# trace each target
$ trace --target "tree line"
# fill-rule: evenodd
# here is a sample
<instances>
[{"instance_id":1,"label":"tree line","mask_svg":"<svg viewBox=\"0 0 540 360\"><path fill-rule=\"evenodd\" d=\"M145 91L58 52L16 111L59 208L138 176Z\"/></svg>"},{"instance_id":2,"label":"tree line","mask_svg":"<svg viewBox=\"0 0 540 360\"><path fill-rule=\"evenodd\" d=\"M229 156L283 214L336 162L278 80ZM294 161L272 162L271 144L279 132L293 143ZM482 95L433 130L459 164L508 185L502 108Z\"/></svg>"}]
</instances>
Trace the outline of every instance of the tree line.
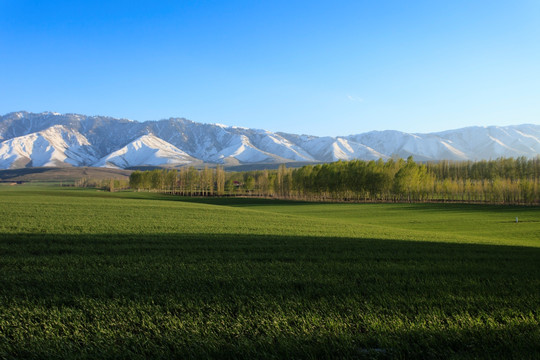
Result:
<instances>
[{"instance_id":1,"label":"tree line","mask_svg":"<svg viewBox=\"0 0 540 360\"><path fill-rule=\"evenodd\" d=\"M375 201L394 202L451 201L520 204L540 204L540 156L534 159L518 158L503 158L487 161L446 161L423 163L417 163L410 157L406 159L369 161L355 160L305 166L293 169L281 164L277 170L266 170L235 172L225 172L223 167L196 169L192 167L171 170L159 169L148 171L134 171L130 177L130 187L139 191L159 191L188 196L258 196L317 201Z\"/></svg>"},{"instance_id":2,"label":"tree line","mask_svg":"<svg viewBox=\"0 0 540 360\"><path fill-rule=\"evenodd\" d=\"M111 178L107 179L96 179L84 177L74 181L73 186L77 187L86 188L94 188L101 189L107 191L113 192L117 190L122 190L130 188L130 183L128 180Z\"/></svg>"},{"instance_id":3,"label":"tree line","mask_svg":"<svg viewBox=\"0 0 540 360\"><path fill-rule=\"evenodd\" d=\"M217 166L214 170L207 167L199 171L193 167L183 167L179 169L157 169L145 171L135 171L130 175L129 184L130 188L140 191L153 191L172 192L176 194L190 196L204 196L225 195L225 172L222 166Z\"/></svg>"}]
</instances>

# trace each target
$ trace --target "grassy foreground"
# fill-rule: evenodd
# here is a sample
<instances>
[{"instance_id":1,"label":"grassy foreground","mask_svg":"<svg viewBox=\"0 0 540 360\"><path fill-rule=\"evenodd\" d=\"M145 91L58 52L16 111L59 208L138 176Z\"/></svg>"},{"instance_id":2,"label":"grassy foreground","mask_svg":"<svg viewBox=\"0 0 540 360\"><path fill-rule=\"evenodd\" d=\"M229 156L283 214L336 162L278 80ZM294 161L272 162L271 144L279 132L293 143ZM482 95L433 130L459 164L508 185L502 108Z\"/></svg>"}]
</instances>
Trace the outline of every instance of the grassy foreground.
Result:
<instances>
[{"instance_id":1,"label":"grassy foreground","mask_svg":"<svg viewBox=\"0 0 540 360\"><path fill-rule=\"evenodd\" d=\"M511 207L417 204L313 204L245 199L188 199L144 193L109 193L87 190L23 186L17 187L0 186L0 358L403 358L540 358L540 207Z\"/></svg>"}]
</instances>

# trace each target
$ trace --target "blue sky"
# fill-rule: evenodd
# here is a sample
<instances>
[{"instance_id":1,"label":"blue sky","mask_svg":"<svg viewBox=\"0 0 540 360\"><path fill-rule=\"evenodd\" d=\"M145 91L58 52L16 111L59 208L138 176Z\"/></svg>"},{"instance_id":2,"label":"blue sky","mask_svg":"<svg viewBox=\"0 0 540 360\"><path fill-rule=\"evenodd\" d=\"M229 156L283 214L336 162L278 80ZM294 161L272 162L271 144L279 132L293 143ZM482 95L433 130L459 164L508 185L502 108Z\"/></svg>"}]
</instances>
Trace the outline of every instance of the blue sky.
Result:
<instances>
[{"instance_id":1,"label":"blue sky","mask_svg":"<svg viewBox=\"0 0 540 360\"><path fill-rule=\"evenodd\" d=\"M318 135L345 135L375 130L393 129L411 132L428 132L474 125L540 124L540 0L468 1L313 1L278 0L266 1L48 1L0 0L0 114L21 110L106 115L142 121L182 116L195 121Z\"/></svg>"}]
</instances>

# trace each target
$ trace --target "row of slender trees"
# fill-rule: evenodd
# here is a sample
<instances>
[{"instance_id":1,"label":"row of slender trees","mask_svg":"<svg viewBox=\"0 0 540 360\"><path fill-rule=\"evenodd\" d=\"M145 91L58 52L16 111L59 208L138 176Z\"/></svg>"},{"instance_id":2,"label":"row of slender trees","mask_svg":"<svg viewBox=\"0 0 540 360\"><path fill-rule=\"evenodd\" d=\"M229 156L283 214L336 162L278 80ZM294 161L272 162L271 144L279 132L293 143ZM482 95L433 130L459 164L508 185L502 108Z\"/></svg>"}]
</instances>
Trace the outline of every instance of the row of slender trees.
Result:
<instances>
[{"instance_id":1,"label":"row of slender trees","mask_svg":"<svg viewBox=\"0 0 540 360\"><path fill-rule=\"evenodd\" d=\"M530 179L536 179L540 177L540 156L532 159L528 159L524 157L514 158L500 158L496 160L490 161L483 160L479 161L448 161L430 162L426 164L428 170L434 174L439 179L461 179L480 180L500 178L504 178L514 180L527 178Z\"/></svg>"},{"instance_id":2,"label":"row of slender trees","mask_svg":"<svg viewBox=\"0 0 540 360\"><path fill-rule=\"evenodd\" d=\"M96 179L84 177L74 181L72 186L84 188L96 188L101 189L112 192L118 190L126 189L130 188L130 184L129 180L109 178L111 179Z\"/></svg>"},{"instance_id":3,"label":"row of slender trees","mask_svg":"<svg viewBox=\"0 0 540 360\"><path fill-rule=\"evenodd\" d=\"M130 175L129 184L131 188L138 191L145 190L152 190L172 192L176 194L191 196L225 195L225 172L222 166L217 166L214 170L207 167L199 171L193 167L183 167L178 170L174 169L170 170L166 169L157 169L149 171L135 171Z\"/></svg>"},{"instance_id":4,"label":"row of slender trees","mask_svg":"<svg viewBox=\"0 0 540 360\"><path fill-rule=\"evenodd\" d=\"M516 159L503 158L489 161L467 162L444 161L422 164L414 162L412 158L407 159L368 161L356 160L304 166L293 170L282 165L276 170L264 170L226 173L220 165L214 169L207 168L200 170L190 167L172 170L134 171L130 178L130 187L139 190L165 191L187 196L244 195L323 201L453 201L521 204L540 204L540 157L533 159L520 158Z\"/></svg>"}]
</instances>

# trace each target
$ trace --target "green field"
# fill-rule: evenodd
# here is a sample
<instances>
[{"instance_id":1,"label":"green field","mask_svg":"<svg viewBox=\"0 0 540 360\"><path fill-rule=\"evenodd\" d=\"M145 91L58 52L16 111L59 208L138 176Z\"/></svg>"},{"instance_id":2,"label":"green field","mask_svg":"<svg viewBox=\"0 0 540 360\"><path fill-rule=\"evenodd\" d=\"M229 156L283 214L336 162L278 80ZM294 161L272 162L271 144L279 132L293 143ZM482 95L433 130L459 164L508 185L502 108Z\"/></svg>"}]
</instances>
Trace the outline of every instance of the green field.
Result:
<instances>
[{"instance_id":1,"label":"green field","mask_svg":"<svg viewBox=\"0 0 540 360\"><path fill-rule=\"evenodd\" d=\"M191 199L148 193L123 192L109 193L100 191L23 185L19 186L0 186L0 358L166 358L493 358L540 359L540 207L513 207L447 204L320 204L250 199Z\"/></svg>"}]
</instances>

